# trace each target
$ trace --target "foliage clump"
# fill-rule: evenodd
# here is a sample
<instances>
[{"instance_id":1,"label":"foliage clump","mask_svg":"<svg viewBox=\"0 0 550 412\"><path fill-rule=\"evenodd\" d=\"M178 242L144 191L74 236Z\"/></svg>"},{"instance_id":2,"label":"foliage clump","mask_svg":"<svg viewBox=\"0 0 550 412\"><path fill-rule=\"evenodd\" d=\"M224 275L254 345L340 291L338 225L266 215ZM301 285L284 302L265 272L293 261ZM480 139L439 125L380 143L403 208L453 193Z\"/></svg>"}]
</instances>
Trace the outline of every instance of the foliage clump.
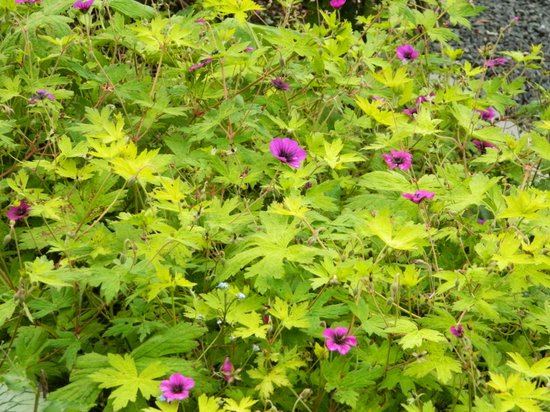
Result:
<instances>
[{"instance_id":1,"label":"foliage clump","mask_svg":"<svg viewBox=\"0 0 550 412\"><path fill-rule=\"evenodd\" d=\"M456 25L469 26L468 18L480 11L466 0L424 1L422 7L403 0L385 1L353 25L341 17L345 0L317 10L315 23L292 19L295 1L282 2L284 15L278 28L249 22L261 7L252 0L205 0L174 15L131 0L47 0L24 2L2 1L0 27L0 201L5 211L0 226L3 245L0 273L1 406L49 411L250 411L255 410L330 411L541 411L550 400L549 379L550 196L548 192L550 113L547 100L521 108L514 97L522 93L524 78L510 78L512 70L539 67L541 46L490 56L479 66L460 60L461 50L450 47Z\"/></svg>"}]
</instances>

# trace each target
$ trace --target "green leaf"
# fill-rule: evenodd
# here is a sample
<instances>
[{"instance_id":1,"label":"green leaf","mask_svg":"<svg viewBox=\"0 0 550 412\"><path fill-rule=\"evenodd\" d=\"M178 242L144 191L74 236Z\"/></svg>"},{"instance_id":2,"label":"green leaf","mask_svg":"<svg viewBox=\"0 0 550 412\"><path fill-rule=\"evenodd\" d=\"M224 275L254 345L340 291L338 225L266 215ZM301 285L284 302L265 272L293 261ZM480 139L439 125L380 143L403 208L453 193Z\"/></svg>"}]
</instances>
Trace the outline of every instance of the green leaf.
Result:
<instances>
[{"instance_id":1,"label":"green leaf","mask_svg":"<svg viewBox=\"0 0 550 412\"><path fill-rule=\"evenodd\" d=\"M135 359L146 358L154 358L173 354L177 354L189 352L197 346L196 339L205 333L205 329L188 323L181 322L152 337L132 351L132 355Z\"/></svg>"},{"instance_id":2,"label":"green leaf","mask_svg":"<svg viewBox=\"0 0 550 412\"><path fill-rule=\"evenodd\" d=\"M424 240L428 235L428 233L423 225L415 224L408 222L399 226L393 223L388 209L383 209L374 217L367 220L366 224L371 234L376 236L383 240L385 244L392 248L400 250L414 250L426 244Z\"/></svg>"},{"instance_id":3,"label":"green leaf","mask_svg":"<svg viewBox=\"0 0 550 412\"><path fill-rule=\"evenodd\" d=\"M507 353L513 359L506 364L513 369L531 378L546 377L550 377L550 357L546 357L536 362L530 366L524 358L518 353Z\"/></svg>"},{"instance_id":4,"label":"green leaf","mask_svg":"<svg viewBox=\"0 0 550 412\"><path fill-rule=\"evenodd\" d=\"M153 17L156 15L156 11L152 7L148 6L136 1L132 0L110 0L109 5L112 9L117 11L131 18L135 18L136 19L141 18L148 19Z\"/></svg>"},{"instance_id":5,"label":"green leaf","mask_svg":"<svg viewBox=\"0 0 550 412\"><path fill-rule=\"evenodd\" d=\"M139 390L146 400L152 396L160 393L159 382L154 380L164 375L168 371L160 363L156 362L152 363L139 373L138 372L133 358L127 354L123 356L108 353L107 357L111 368L102 369L89 376L94 382L98 382L100 388L111 388L118 387L111 393L110 397L113 401L113 408L116 412L122 409L130 402L135 402Z\"/></svg>"},{"instance_id":6,"label":"green leaf","mask_svg":"<svg viewBox=\"0 0 550 412\"><path fill-rule=\"evenodd\" d=\"M394 191L405 192L409 191L412 187L409 181L405 177L404 175L393 171L374 171L364 175L360 181L360 184L365 187L379 191Z\"/></svg>"},{"instance_id":7,"label":"green leaf","mask_svg":"<svg viewBox=\"0 0 550 412\"><path fill-rule=\"evenodd\" d=\"M0 305L0 327L4 325L5 322L9 319L10 319L14 312L17 307L17 303L15 299L12 298L5 301L5 302Z\"/></svg>"}]
</instances>

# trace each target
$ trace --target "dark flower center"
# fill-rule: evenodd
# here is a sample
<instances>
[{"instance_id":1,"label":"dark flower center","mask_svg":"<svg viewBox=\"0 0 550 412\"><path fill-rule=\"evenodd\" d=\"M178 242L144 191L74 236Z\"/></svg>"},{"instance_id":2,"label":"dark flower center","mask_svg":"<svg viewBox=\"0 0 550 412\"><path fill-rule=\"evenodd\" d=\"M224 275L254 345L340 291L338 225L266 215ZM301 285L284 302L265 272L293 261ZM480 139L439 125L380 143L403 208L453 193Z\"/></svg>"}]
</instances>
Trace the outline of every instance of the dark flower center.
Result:
<instances>
[{"instance_id":1,"label":"dark flower center","mask_svg":"<svg viewBox=\"0 0 550 412\"><path fill-rule=\"evenodd\" d=\"M340 335L336 334L333 339L336 344L341 344L345 343L346 336L344 335Z\"/></svg>"},{"instance_id":2,"label":"dark flower center","mask_svg":"<svg viewBox=\"0 0 550 412\"><path fill-rule=\"evenodd\" d=\"M184 390L184 389L183 385L179 384L175 384L174 386L173 384L171 391L174 393L178 394L183 392Z\"/></svg>"},{"instance_id":3,"label":"dark flower center","mask_svg":"<svg viewBox=\"0 0 550 412\"><path fill-rule=\"evenodd\" d=\"M405 161L405 159L404 158L400 156L395 156L397 157L393 157L393 159L392 159L394 164L399 165L403 164Z\"/></svg>"},{"instance_id":4,"label":"dark flower center","mask_svg":"<svg viewBox=\"0 0 550 412\"><path fill-rule=\"evenodd\" d=\"M413 54L409 51L405 51L407 52L404 52L404 58L409 59L411 59L412 55Z\"/></svg>"},{"instance_id":5,"label":"dark flower center","mask_svg":"<svg viewBox=\"0 0 550 412\"><path fill-rule=\"evenodd\" d=\"M292 161L293 157L293 154L288 152L282 151L279 154L280 157L284 158L286 162L288 162Z\"/></svg>"},{"instance_id":6,"label":"dark flower center","mask_svg":"<svg viewBox=\"0 0 550 412\"><path fill-rule=\"evenodd\" d=\"M27 214L27 208L23 206L19 206L16 210L16 215L19 216L23 216Z\"/></svg>"}]
</instances>

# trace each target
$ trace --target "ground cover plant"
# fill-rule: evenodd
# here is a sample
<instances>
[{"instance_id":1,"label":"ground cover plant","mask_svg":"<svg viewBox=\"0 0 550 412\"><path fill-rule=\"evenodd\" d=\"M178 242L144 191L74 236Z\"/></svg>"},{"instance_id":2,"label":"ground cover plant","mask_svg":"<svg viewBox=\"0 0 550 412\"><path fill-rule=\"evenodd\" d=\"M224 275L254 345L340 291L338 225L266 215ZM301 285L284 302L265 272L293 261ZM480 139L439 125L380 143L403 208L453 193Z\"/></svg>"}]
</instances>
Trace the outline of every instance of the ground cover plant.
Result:
<instances>
[{"instance_id":1,"label":"ground cover plant","mask_svg":"<svg viewBox=\"0 0 550 412\"><path fill-rule=\"evenodd\" d=\"M353 22L341 18L346 1L323 2L307 22L293 11L300 1L279 1L283 14L277 27L262 24L262 7L251 0L204 0L174 14L160 2L153 7L130 0L0 0L0 188L2 249L0 263L0 411L238 411L544 411L549 405L550 247L550 196L548 190L550 114L548 94L524 107L518 104L525 80L510 74L540 67L540 45L495 54L489 44L479 62L462 60L455 29L481 10L464 0L388 1L373 5L373 12ZM515 27L512 21L503 23L502 36Z\"/></svg>"}]
</instances>

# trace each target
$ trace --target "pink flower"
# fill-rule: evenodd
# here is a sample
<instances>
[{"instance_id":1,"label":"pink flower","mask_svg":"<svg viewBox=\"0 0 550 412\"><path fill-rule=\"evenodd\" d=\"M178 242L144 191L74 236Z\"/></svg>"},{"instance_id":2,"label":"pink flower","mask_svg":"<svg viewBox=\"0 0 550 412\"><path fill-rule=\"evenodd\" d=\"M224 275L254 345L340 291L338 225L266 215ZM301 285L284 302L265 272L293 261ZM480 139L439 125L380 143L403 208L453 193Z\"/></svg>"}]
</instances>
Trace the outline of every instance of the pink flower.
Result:
<instances>
[{"instance_id":1,"label":"pink flower","mask_svg":"<svg viewBox=\"0 0 550 412\"><path fill-rule=\"evenodd\" d=\"M283 80L282 78L278 77L279 78L272 79L271 82L274 87L278 90L286 91L290 90L290 85Z\"/></svg>"},{"instance_id":2,"label":"pink flower","mask_svg":"<svg viewBox=\"0 0 550 412\"><path fill-rule=\"evenodd\" d=\"M407 44L405 45L399 46L396 50L396 54L399 59L402 60L414 60L419 57L419 52L412 46Z\"/></svg>"},{"instance_id":3,"label":"pink flower","mask_svg":"<svg viewBox=\"0 0 550 412\"><path fill-rule=\"evenodd\" d=\"M491 67L495 67L502 66L507 64L509 60L505 58L496 58L494 59L488 60L485 62L483 66L487 68Z\"/></svg>"},{"instance_id":4,"label":"pink flower","mask_svg":"<svg viewBox=\"0 0 550 412\"><path fill-rule=\"evenodd\" d=\"M343 7L346 2L346 0L331 0L330 2L330 6L336 9Z\"/></svg>"},{"instance_id":5,"label":"pink flower","mask_svg":"<svg viewBox=\"0 0 550 412\"><path fill-rule=\"evenodd\" d=\"M50 93L46 90L37 90L36 93L29 101L30 104L33 104L40 100L49 99L50 101L54 101L55 99L54 95Z\"/></svg>"},{"instance_id":6,"label":"pink flower","mask_svg":"<svg viewBox=\"0 0 550 412\"><path fill-rule=\"evenodd\" d=\"M300 148L297 142L288 138L276 138L271 141L270 146L270 150L274 157L278 159L282 162L287 164L292 167L296 168L300 167L302 162L307 156L305 149Z\"/></svg>"},{"instance_id":7,"label":"pink flower","mask_svg":"<svg viewBox=\"0 0 550 412\"><path fill-rule=\"evenodd\" d=\"M435 93L431 92L433 93L431 93L427 95L421 95L416 98L415 102L417 105L425 103L432 101L435 96Z\"/></svg>"},{"instance_id":8,"label":"pink flower","mask_svg":"<svg viewBox=\"0 0 550 412\"><path fill-rule=\"evenodd\" d=\"M450 333L453 335L457 337L462 337L464 334L464 330L462 326L463 325L458 324L455 328L455 326L451 326L450 329Z\"/></svg>"},{"instance_id":9,"label":"pink flower","mask_svg":"<svg viewBox=\"0 0 550 412\"><path fill-rule=\"evenodd\" d=\"M435 195L435 193L429 191L421 190L417 190L414 194L408 193L403 193L402 196L408 199L417 204L419 204L422 200L427 199L432 199Z\"/></svg>"},{"instance_id":10,"label":"pink flower","mask_svg":"<svg viewBox=\"0 0 550 412\"><path fill-rule=\"evenodd\" d=\"M189 392L195 385L194 379L186 377L179 373L175 373L167 380L163 380L160 385L160 388L163 393L162 395L166 401L170 402L176 400L176 401L185 399L189 397Z\"/></svg>"},{"instance_id":11,"label":"pink flower","mask_svg":"<svg viewBox=\"0 0 550 412\"><path fill-rule=\"evenodd\" d=\"M512 22L516 23L520 21L520 17L519 16L515 16L512 18Z\"/></svg>"},{"instance_id":12,"label":"pink flower","mask_svg":"<svg viewBox=\"0 0 550 412\"><path fill-rule=\"evenodd\" d=\"M78 9L82 11L87 11L93 4L95 0L79 0L75 2L72 7L76 9Z\"/></svg>"},{"instance_id":13,"label":"pink flower","mask_svg":"<svg viewBox=\"0 0 550 412\"><path fill-rule=\"evenodd\" d=\"M498 146L495 145L489 142L476 139L473 139L471 142L473 143L481 154L485 154L486 152L486 148L494 148L498 149Z\"/></svg>"},{"instance_id":14,"label":"pink flower","mask_svg":"<svg viewBox=\"0 0 550 412\"><path fill-rule=\"evenodd\" d=\"M30 205L25 201L27 200L21 200L18 206L11 206L8 210L6 215L8 219L12 221L16 221L24 218L28 216L30 212Z\"/></svg>"},{"instance_id":15,"label":"pink flower","mask_svg":"<svg viewBox=\"0 0 550 412\"><path fill-rule=\"evenodd\" d=\"M412 162L412 154L402 151L395 151L391 150L389 154L384 154L383 156L384 160L389 167L393 169L397 167L402 170L407 170L411 168Z\"/></svg>"},{"instance_id":16,"label":"pink flower","mask_svg":"<svg viewBox=\"0 0 550 412\"><path fill-rule=\"evenodd\" d=\"M200 59L199 63L192 65L188 70L189 72L202 68L213 61L215 60L211 58L206 58L201 60Z\"/></svg>"},{"instance_id":17,"label":"pink flower","mask_svg":"<svg viewBox=\"0 0 550 412\"><path fill-rule=\"evenodd\" d=\"M205 24L207 23L205 19L201 18L200 18L196 20L195 19L195 23L200 24Z\"/></svg>"},{"instance_id":18,"label":"pink flower","mask_svg":"<svg viewBox=\"0 0 550 412\"><path fill-rule=\"evenodd\" d=\"M231 362L229 357L226 357L221 368L222 378L230 384L234 382L235 380L235 375L234 377L235 371L234 366Z\"/></svg>"},{"instance_id":19,"label":"pink flower","mask_svg":"<svg viewBox=\"0 0 550 412\"><path fill-rule=\"evenodd\" d=\"M351 348L357 346L357 341L356 337L348 334L348 328L342 327L337 327L335 328L326 328L323 333L323 337L327 338L326 345L329 351L337 351L343 355L347 354Z\"/></svg>"},{"instance_id":20,"label":"pink flower","mask_svg":"<svg viewBox=\"0 0 550 412\"><path fill-rule=\"evenodd\" d=\"M476 110L480 115L481 119L485 121L489 121L493 119L497 116L498 113L491 107L490 107L485 110Z\"/></svg>"},{"instance_id":21,"label":"pink flower","mask_svg":"<svg viewBox=\"0 0 550 412\"><path fill-rule=\"evenodd\" d=\"M253 47L247 47L242 50L246 52L251 52L255 50Z\"/></svg>"},{"instance_id":22,"label":"pink flower","mask_svg":"<svg viewBox=\"0 0 550 412\"><path fill-rule=\"evenodd\" d=\"M411 107L413 108L408 108L403 110L403 114L404 113L408 116L412 118L416 114L418 113L418 108L416 107Z\"/></svg>"}]
</instances>

